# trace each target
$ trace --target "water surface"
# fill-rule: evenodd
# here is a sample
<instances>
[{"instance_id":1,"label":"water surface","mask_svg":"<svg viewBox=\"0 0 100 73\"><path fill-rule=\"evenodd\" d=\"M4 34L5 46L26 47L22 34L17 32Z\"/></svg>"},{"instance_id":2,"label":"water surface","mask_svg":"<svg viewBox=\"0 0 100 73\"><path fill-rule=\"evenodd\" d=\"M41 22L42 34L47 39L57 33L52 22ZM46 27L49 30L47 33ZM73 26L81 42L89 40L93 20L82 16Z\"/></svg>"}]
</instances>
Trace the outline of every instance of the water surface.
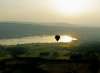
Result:
<instances>
[{"instance_id":1,"label":"water surface","mask_svg":"<svg viewBox=\"0 0 100 73\"><path fill-rule=\"evenodd\" d=\"M17 38L5 39L1 39L0 42L1 45L14 45L21 44L34 43L52 43L57 42L55 39L55 35L49 36L41 35L43 36L30 36L21 38ZM65 41L66 39L65 37L64 39L62 35L59 41L60 42L67 42ZM72 40L75 40L75 38L72 38Z\"/></svg>"}]
</instances>

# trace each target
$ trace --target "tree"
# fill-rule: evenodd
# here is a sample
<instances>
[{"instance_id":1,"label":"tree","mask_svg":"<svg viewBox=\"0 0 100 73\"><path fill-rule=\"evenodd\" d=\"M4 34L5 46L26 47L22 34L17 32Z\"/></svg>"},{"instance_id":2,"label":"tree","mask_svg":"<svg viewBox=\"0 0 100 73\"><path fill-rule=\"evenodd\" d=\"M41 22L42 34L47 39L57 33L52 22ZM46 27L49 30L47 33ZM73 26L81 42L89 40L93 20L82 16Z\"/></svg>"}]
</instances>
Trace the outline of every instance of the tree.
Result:
<instances>
[{"instance_id":1,"label":"tree","mask_svg":"<svg viewBox=\"0 0 100 73\"><path fill-rule=\"evenodd\" d=\"M17 58L18 56L19 55L24 54L26 52L28 51L26 50L29 50L24 47L20 46L17 46L13 47L8 47L7 50L10 55Z\"/></svg>"},{"instance_id":2,"label":"tree","mask_svg":"<svg viewBox=\"0 0 100 73\"><path fill-rule=\"evenodd\" d=\"M80 53L74 53L76 54L72 54L70 57L71 60L76 61L82 61L83 59L83 55Z\"/></svg>"},{"instance_id":3,"label":"tree","mask_svg":"<svg viewBox=\"0 0 100 73\"><path fill-rule=\"evenodd\" d=\"M42 57L46 57L51 53L47 52L40 52L39 56Z\"/></svg>"}]
</instances>

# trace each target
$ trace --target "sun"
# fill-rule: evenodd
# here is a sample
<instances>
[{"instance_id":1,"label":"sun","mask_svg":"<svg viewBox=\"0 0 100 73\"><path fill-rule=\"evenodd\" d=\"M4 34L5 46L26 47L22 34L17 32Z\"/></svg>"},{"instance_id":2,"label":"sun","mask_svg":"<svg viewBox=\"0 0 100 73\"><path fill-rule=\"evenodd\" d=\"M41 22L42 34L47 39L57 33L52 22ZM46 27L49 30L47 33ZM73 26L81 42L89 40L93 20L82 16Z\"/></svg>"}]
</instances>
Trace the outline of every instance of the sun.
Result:
<instances>
[{"instance_id":1,"label":"sun","mask_svg":"<svg viewBox=\"0 0 100 73\"><path fill-rule=\"evenodd\" d=\"M61 36L61 38L59 42L72 42L73 38L69 36Z\"/></svg>"},{"instance_id":2,"label":"sun","mask_svg":"<svg viewBox=\"0 0 100 73\"><path fill-rule=\"evenodd\" d=\"M56 12L66 15L64 14L69 15L78 15L86 11L90 8L90 4L89 0L54 0L52 6L53 4L53 8Z\"/></svg>"}]
</instances>

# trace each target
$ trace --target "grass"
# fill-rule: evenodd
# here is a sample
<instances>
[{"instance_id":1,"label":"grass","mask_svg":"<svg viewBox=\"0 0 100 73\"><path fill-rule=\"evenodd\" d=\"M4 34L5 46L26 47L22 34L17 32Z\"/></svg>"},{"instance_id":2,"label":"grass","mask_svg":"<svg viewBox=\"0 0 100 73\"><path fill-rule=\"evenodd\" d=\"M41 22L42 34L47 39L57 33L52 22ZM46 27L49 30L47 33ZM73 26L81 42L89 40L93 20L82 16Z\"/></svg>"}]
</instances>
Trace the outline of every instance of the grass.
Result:
<instances>
[{"instance_id":1,"label":"grass","mask_svg":"<svg viewBox=\"0 0 100 73\"><path fill-rule=\"evenodd\" d=\"M80 45L76 45L73 43L41 43L35 43L31 44L26 44L16 45L4 46L0 46L0 72L2 73L3 70L3 73L19 73L17 72L26 73L34 73L36 71L41 71L39 72L46 71L43 73L67 73L75 70L79 73L97 73L99 67L100 59L100 55L98 51L99 51L99 47L96 43L96 46L92 44L86 45L88 44ZM8 72L6 71L9 70ZM2 69L3 68L5 69ZM42 68L42 71L41 70ZM33 72L30 72L31 71Z\"/></svg>"}]
</instances>

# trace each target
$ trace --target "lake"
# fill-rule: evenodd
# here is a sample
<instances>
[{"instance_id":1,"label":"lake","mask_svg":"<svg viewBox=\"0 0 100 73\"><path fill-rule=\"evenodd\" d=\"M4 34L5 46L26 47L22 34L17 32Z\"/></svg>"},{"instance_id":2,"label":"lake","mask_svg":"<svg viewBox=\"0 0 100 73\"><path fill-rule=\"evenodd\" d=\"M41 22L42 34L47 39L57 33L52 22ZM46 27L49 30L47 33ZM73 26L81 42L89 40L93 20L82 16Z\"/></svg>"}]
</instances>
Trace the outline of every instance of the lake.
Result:
<instances>
[{"instance_id":1,"label":"lake","mask_svg":"<svg viewBox=\"0 0 100 73\"><path fill-rule=\"evenodd\" d=\"M3 39L0 40L0 45L14 45L21 44L34 43L52 43L57 42L55 39L55 35L49 36L51 35L44 35L40 36L31 36L19 38ZM76 40L78 39L65 35L61 35L59 42L73 42L71 41Z\"/></svg>"}]
</instances>

